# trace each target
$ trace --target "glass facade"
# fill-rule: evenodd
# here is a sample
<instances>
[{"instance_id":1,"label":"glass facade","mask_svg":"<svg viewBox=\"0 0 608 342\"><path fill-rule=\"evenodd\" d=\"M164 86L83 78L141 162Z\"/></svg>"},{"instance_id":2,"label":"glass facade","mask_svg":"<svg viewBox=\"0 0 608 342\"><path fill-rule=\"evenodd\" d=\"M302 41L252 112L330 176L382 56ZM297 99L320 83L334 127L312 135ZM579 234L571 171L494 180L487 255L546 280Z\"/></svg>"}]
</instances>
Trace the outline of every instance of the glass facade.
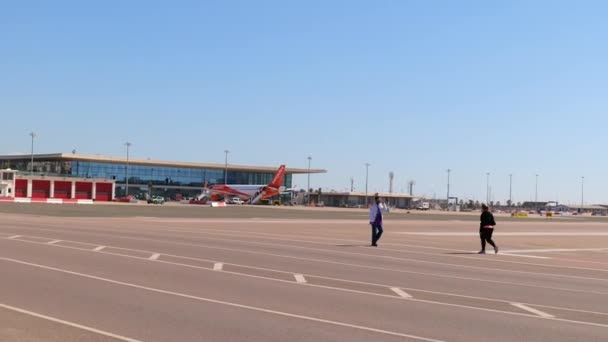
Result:
<instances>
[{"instance_id":1,"label":"glass facade","mask_svg":"<svg viewBox=\"0 0 608 342\"><path fill-rule=\"evenodd\" d=\"M225 171L220 169L214 169L158 166L152 165L131 165L128 168L129 184L135 186L146 186L150 183L155 186L167 186L173 188L188 188L192 187L201 188L206 181L209 185L224 183ZM82 161L45 160L35 158L33 171L38 174L55 175L67 177L97 178L114 179L118 186L124 184L127 171L125 164ZM228 171L227 184L269 184L275 172L234 171ZM0 168L9 168L21 171L31 171L31 160L27 158L10 160L0 160ZM283 186L292 187L292 174L286 174Z\"/></svg>"},{"instance_id":2,"label":"glass facade","mask_svg":"<svg viewBox=\"0 0 608 342\"><path fill-rule=\"evenodd\" d=\"M197 187L203 186L205 182L211 184L224 184L225 171L216 169L153 166L147 165L129 165L128 170L129 184L145 184L178 186ZM110 178L114 179L119 183L124 183L127 175L126 164L120 164L102 163L83 161L73 161L71 167L71 175L80 177L105 178ZM249 172L245 171L228 171L227 184L268 184L272 179L275 173ZM291 187L291 182L292 176L289 174L285 176L284 186Z\"/></svg>"}]
</instances>

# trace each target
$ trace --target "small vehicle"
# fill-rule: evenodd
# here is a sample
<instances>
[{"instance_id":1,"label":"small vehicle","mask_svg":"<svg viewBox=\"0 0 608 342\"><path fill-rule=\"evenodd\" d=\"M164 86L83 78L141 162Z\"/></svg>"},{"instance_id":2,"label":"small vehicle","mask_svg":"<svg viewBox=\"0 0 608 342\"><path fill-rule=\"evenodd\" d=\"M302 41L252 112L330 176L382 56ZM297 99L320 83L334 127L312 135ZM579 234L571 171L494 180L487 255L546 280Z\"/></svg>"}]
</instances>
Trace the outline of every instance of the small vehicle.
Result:
<instances>
[{"instance_id":1,"label":"small vehicle","mask_svg":"<svg viewBox=\"0 0 608 342\"><path fill-rule=\"evenodd\" d=\"M165 199L163 197L157 196L155 196L147 200L148 204L163 204L165 203Z\"/></svg>"},{"instance_id":2,"label":"small vehicle","mask_svg":"<svg viewBox=\"0 0 608 342\"><path fill-rule=\"evenodd\" d=\"M229 203L237 205L241 205L244 204L243 200L241 198L237 197L232 197L234 198L230 199Z\"/></svg>"},{"instance_id":3,"label":"small vehicle","mask_svg":"<svg viewBox=\"0 0 608 342\"><path fill-rule=\"evenodd\" d=\"M423 202L415 209L425 211L430 210L430 203L428 202Z\"/></svg>"}]
</instances>

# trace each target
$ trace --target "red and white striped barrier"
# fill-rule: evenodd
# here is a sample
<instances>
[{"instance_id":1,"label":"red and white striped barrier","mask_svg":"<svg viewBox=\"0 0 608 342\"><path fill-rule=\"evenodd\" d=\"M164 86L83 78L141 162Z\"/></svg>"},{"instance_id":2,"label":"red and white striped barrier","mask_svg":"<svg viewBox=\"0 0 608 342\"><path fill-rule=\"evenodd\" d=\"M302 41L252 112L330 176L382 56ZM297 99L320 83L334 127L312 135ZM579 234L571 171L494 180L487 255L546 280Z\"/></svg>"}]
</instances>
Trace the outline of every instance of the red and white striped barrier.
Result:
<instances>
[{"instance_id":1,"label":"red and white striped barrier","mask_svg":"<svg viewBox=\"0 0 608 342\"><path fill-rule=\"evenodd\" d=\"M32 198L24 198L0 197L0 203L36 203L59 204L92 204L95 202L90 199L62 199L48 198L44 199Z\"/></svg>"}]
</instances>

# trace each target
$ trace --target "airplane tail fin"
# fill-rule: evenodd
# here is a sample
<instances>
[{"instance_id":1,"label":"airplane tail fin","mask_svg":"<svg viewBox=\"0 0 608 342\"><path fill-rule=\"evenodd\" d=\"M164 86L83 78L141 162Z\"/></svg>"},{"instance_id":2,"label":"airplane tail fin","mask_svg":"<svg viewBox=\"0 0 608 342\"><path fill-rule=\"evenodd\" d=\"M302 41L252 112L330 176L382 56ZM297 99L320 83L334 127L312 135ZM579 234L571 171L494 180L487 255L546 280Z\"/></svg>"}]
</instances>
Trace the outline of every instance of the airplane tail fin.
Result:
<instances>
[{"instance_id":1,"label":"airplane tail fin","mask_svg":"<svg viewBox=\"0 0 608 342\"><path fill-rule=\"evenodd\" d=\"M274 177L269 185L269 187L277 189L281 187L284 181L285 173L285 169L286 169L285 165L281 165L278 170Z\"/></svg>"}]
</instances>

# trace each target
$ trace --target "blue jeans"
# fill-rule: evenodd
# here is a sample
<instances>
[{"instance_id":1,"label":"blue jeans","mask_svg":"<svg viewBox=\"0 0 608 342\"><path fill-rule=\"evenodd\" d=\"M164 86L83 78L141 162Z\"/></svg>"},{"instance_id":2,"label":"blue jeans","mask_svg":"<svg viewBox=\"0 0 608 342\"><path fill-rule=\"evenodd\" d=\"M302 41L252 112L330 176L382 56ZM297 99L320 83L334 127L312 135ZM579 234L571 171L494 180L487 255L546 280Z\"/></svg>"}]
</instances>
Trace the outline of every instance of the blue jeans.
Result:
<instances>
[{"instance_id":1,"label":"blue jeans","mask_svg":"<svg viewBox=\"0 0 608 342\"><path fill-rule=\"evenodd\" d=\"M372 245L376 245L378 240L379 240L383 233L383 228L381 224L372 224Z\"/></svg>"}]
</instances>

